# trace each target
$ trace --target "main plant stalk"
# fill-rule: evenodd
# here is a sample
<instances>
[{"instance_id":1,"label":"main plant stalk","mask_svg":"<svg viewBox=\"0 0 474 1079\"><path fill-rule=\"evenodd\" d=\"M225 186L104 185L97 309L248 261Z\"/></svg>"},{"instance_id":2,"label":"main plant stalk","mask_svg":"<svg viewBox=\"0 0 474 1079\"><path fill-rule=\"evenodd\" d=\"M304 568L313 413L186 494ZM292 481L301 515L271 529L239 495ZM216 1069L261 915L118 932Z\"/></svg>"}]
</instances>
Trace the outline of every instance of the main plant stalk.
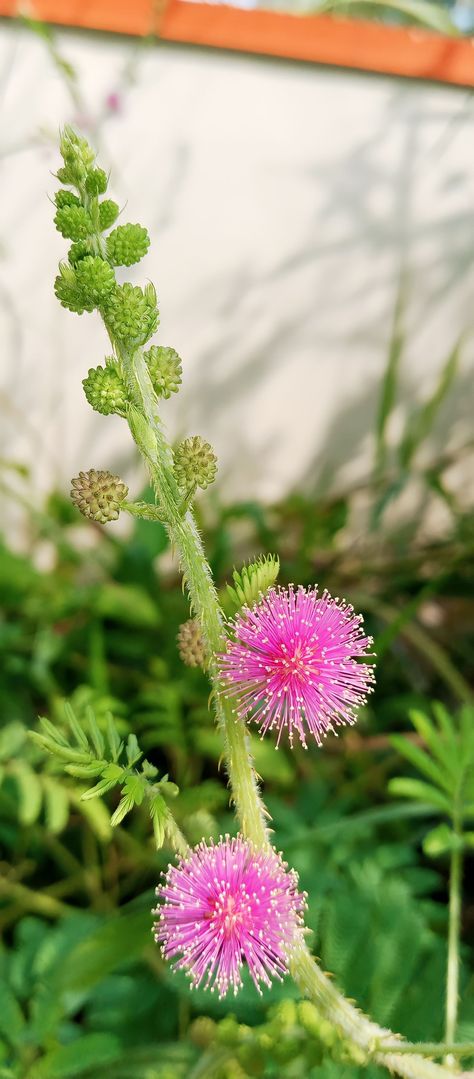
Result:
<instances>
[{"instance_id":1,"label":"main plant stalk","mask_svg":"<svg viewBox=\"0 0 474 1079\"><path fill-rule=\"evenodd\" d=\"M178 555L193 612L200 621L209 657L209 671L217 720L224 737L224 753L232 797L242 833L259 848L271 847L267 823L267 815L260 793L250 751L246 726L235 715L220 686L216 658L226 647L226 637L223 615L194 517L190 509L182 515L180 494L174 477L172 452L164 432L158 412L157 402L141 350L128 354L121 347L120 354L133 400L129 416L130 428L135 441L148 466L160 508L162 519L166 521L171 541ZM342 996L318 965L302 939L291 957L291 973L303 994L313 1000L323 1015L373 1060L406 1079L440 1079L451 1073L445 1068L407 1050L407 1043L403 1042L405 1052L397 1054L398 1037L369 1020Z\"/></svg>"}]
</instances>

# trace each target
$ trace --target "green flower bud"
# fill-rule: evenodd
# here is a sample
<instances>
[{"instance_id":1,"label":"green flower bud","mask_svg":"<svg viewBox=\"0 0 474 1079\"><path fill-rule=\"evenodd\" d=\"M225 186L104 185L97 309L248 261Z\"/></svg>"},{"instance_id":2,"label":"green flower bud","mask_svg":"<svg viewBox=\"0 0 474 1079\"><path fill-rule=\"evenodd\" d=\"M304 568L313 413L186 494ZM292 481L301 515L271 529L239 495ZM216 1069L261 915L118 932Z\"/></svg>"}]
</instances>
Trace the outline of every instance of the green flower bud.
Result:
<instances>
[{"instance_id":1,"label":"green flower bud","mask_svg":"<svg viewBox=\"0 0 474 1079\"><path fill-rule=\"evenodd\" d=\"M80 158L88 168L92 167L96 156L94 151L86 139L79 135L70 124L66 124L61 132L59 148L61 155L65 161L71 159Z\"/></svg>"},{"instance_id":2,"label":"green flower bud","mask_svg":"<svg viewBox=\"0 0 474 1079\"><path fill-rule=\"evenodd\" d=\"M235 1017L231 1015L229 1015L219 1022L216 1032L216 1039L218 1043L229 1047L233 1047L237 1045L239 1041L239 1025Z\"/></svg>"},{"instance_id":3,"label":"green flower bud","mask_svg":"<svg viewBox=\"0 0 474 1079\"><path fill-rule=\"evenodd\" d=\"M55 193L54 198L57 209L61 209L67 206L80 206L80 199L70 191L64 189L60 189Z\"/></svg>"},{"instance_id":4,"label":"green flower bud","mask_svg":"<svg viewBox=\"0 0 474 1079\"><path fill-rule=\"evenodd\" d=\"M107 255L112 264L117 266L124 265L128 266L138 262L147 253L150 242L147 230L138 224L127 224L118 227L111 232L107 239Z\"/></svg>"},{"instance_id":5,"label":"green flower bud","mask_svg":"<svg viewBox=\"0 0 474 1079\"><path fill-rule=\"evenodd\" d=\"M127 394L125 384L116 366L113 361L108 361L106 367L100 366L89 370L87 378L82 381L86 398L93 409L104 415L115 414L124 415L127 404Z\"/></svg>"},{"instance_id":6,"label":"green flower bud","mask_svg":"<svg viewBox=\"0 0 474 1079\"><path fill-rule=\"evenodd\" d=\"M168 399L173 392L177 392L181 383L182 366L180 357L174 349L161 346L152 346L144 355L148 368L152 385L157 396Z\"/></svg>"},{"instance_id":7,"label":"green flower bud","mask_svg":"<svg viewBox=\"0 0 474 1079\"><path fill-rule=\"evenodd\" d=\"M72 480L71 498L74 504L85 517L103 524L116 520L119 515L121 506L128 494L128 487L117 477L106 471L97 471L92 469L87 472L80 472L78 477Z\"/></svg>"},{"instance_id":8,"label":"green flower bud","mask_svg":"<svg viewBox=\"0 0 474 1079\"><path fill-rule=\"evenodd\" d=\"M87 241L80 240L72 244L69 250L68 255L69 262L74 266L82 259L92 254Z\"/></svg>"},{"instance_id":9,"label":"green flower bud","mask_svg":"<svg viewBox=\"0 0 474 1079\"><path fill-rule=\"evenodd\" d=\"M92 222L90 217L86 210L81 206L71 205L73 206L65 206L57 210L54 220L57 229L64 237L76 241L86 238L92 231Z\"/></svg>"},{"instance_id":10,"label":"green flower bud","mask_svg":"<svg viewBox=\"0 0 474 1079\"><path fill-rule=\"evenodd\" d=\"M104 231L111 227L116 220L119 214L119 206L115 201L108 199L102 201L99 205L99 217L100 229Z\"/></svg>"},{"instance_id":11,"label":"green flower bud","mask_svg":"<svg viewBox=\"0 0 474 1079\"><path fill-rule=\"evenodd\" d=\"M314 1005L309 1001L304 1000L298 1003L297 1007L299 1023L307 1033L316 1039L326 1043L326 1035L330 1033L328 1024L320 1014Z\"/></svg>"},{"instance_id":12,"label":"green flower bud","mask_svg":"<svg viewBox=\"0 0 474 1079\"><path fill-rule=\"evenodd\" d=\"M295 1026L297 1019L296 1003L292 1000L285 1000L276 1006L275 1012L272 1016L272 1024L274 1021L275 1029L275 1033L280 1033L284 1029L286 1030Z\"/></svg>"},{"instance_id":13,"label":"green flower bud","mask_svg":"<svg viewBox=\"0 0 474 1079\"><path fill-rule=\"evenodd\" d=\"M100 306L106 302L115 286L115 275L108 262L98 256L88 255L77 262L76 269L76 276L78 288L86 301L94 306Z\"/></svg>"},{"instance_id":14,"label":"green flower bud","mask_svg":"<svg viewBox=\"0 0 474 1079\"><path fill-rule=\"evenodd\" d=\"M59 168L55 174L57 178L61 183L70 185L75 184L78 178L74 171L67 166L64 166Z\"/></svg>"},{"instance_id":15,"label":"green flower bud","mask_svg":"<svg viewBox=\"0 0 474 1079\"><path fill-rule=\"evenodd\" d=\"M85 183L86 192L91 196L96 196L106 192L108 184L108 177L104 170L100 168L93 168L88 174Z\"/></svg>"},{"instance_id":16,"label":"green flower bud","mask_svg":"<svg viewBox=\"0 0 474 1079\"><path fill-rule=\"evenodd\" d=\"M215 1040L216 1025L213 1019L206 1016L200 1016L192 1022L189 1032L192 1042L200 1048L205 1049Z\"/></svg>"},{"instance_id":17,"label":"green flower bud","mask_svg":"<svg viewBox=\"0 0 474 1079\"><path fill-rule=\"evenodd\" d=\"M200 436L192 436L181 442L177 447L174 454L175 467L174 468L176 480L179 487L185 491L198 487L205 489L214 481L217 470L217 459L209 443Z\"/></svg>"},{"instance_id":18,"label":"green flower bud","mask_svg":"<svg viewBox=\"0 0 474 1079\"><path fill-rule=\"evenodd\" d=\"M234 586L227 585L227 589L236 610L243 606L253 607L259 599L275 582L278 576L280 565L278 557L273 555L260 558L248 565L244 565L240 571L234 570L233 575Z\"/></svg>"},{"instance_id":19,"label":"green flower bud","mask_svg":"<svg viewBox=\"0 0 474 1079\"><path fill-rule=\"evenodd\" d=\"M189 619L179 627L177 637L178 651L181 659L185 665L194 668L205 665L206 656L204 642L200 625L196 619Z\"/></svg>"},{"instance_id":20,"label":"green flower bud","mask_svg":"<svg viewBox=\"0 0 474 1079\"><path fill-rule=\"evenodd\" d=\"M159 321L158 311L156 305L156 294L153 286L147 285L145 290L126 282L124 285L117 287L110 297L105 313L107 323L114 335L128 345L143 345L156 331Z\"/></svg>"},{"instance_id":21,"label":"green flower bud","mask_svg":"<svg viewBox=\"0 0 474 1079\"><path fill-rule=\"evenodd\" d=\"M75 133L72 128L66 127L61 135L60 144L60 151L63 158L64 164L57 172L57 177L63 183L68 185L81 186L85 181L88 173L92 168L95 158L95 153L86 141Z\"/></svg>"},{"instance_id":22,"label":"green flower bud","mask_svg":"<svg viewBox=\"0 0 474 1079\"><path fill-rule=\"evenodd\" d=\"M73 268L69 265L65 263L61 263L59 267L60 273L55 279L54 288L55 293L62 306L81 315L86 310L90 312L94 309L94 304L85 299L77 284L76 274Z\"/></svg>"}]
</instances>

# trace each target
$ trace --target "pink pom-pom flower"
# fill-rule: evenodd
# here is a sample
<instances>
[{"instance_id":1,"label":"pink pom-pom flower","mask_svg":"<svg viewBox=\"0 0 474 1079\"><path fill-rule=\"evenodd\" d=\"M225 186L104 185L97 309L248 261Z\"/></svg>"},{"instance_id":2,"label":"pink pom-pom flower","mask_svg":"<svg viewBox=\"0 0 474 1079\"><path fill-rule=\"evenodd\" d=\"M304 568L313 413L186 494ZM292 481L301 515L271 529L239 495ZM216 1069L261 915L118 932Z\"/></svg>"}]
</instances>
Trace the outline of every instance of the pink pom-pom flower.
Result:
<instances>
[{"instance_id":1,"label":"pink pom-pom flower","mask_svg":"<svg viewBox=\"0 0 474 1079\"><path fill-rule=\"evenodd\" d=\"M251 609L244 607L234 621L234 639L229 642L227 652L219 657L220 670L228 696L236 699L236 714L241 718L248 717L259 723L261 735L274 728L277 732L277 746L285 729L292 745L295 730L306 749L306 731L310 732L320 746L325 735L339 725L355 723L357 709L365 702L374 682L373 665L359 660L368 658L373 639L364 635L361 618L347 602L332 598L326 590L319 596L317 588L273 588Z\"/></svg>"},{"instance_id":2,"label":"pink pom-pom flower","mask_svg":"<svg viewBox=\"0 0 474 1079\"><path fill-rule=\"evenodd\" d=\"M270 987L272 977L281 979L288 969L288 961L294 943L301 930L305 896L297 892L298 880L294 871L289 871L275 850L260 851L241 836L232 839L227 836L208 846L204 840L176 866L169 867L164 883L155 891L162 903L153 913L160 917L154 926L155 940L161 944L164 958L176 960L174 968L186 970L195 988L204 981L204 988L217 988L220 997L224 997L231 987L235 994L242 985L241 972L245 962L258 991L261 983Z\"/></svg>"}]
</instances>

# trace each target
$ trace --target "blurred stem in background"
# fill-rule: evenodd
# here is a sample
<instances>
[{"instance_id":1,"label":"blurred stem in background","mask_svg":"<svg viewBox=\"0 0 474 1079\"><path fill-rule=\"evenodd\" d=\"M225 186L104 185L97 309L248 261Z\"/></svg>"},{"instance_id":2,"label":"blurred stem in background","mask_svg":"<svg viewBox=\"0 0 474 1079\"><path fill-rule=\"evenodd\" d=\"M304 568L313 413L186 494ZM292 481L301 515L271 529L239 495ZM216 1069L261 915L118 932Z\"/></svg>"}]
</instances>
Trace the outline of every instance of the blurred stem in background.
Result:
<instances>
[{"instance_id":1,"label":"blurred stem in background","mask_svg":"<svg viewBox=\"0 0 474 1079\"><path fill-rule=\"evenodd\" d=\"M455 1040L458 1010L459 992L459 958L461 915L461 895L463 862L462 835L460 824L456 816L453 820L453 837L455 844L451 853L449 887L449 918L446 993L446 1018L445 1037L448 1045L452 1045ZM446 1064L453 1064L455 1059L449 1051L446 1057Z\"/></svg>"}]
</instances>

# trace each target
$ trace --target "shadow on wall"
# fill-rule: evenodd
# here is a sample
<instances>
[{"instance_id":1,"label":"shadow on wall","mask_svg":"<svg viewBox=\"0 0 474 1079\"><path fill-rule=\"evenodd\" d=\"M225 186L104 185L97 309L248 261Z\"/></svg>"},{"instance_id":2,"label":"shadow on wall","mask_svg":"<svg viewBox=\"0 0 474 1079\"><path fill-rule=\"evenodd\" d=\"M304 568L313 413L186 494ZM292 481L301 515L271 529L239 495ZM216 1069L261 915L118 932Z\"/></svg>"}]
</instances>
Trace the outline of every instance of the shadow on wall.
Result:
<instances>
[{"instance_id":1,"label":"shadow on wall","mask_svg":"<svg viewBox=\"0 0 474 1079\"><path fill-rule=\"evenodd\" d=\"M58 48L71 60L84 95L82 123L105 146L102 163L119 162L111 185L128 204L127 215L148 225L154 245L145 263L126 278L156 280L162 306L161 342L176 346L185 360L185 381L179 397L165 408L175 436L201 431L217 448L223 497L277 497L296 483L309 488L358 482L373 469L380 393L390 351L398 279L404 274L403 346L397 366L397 394L384 437L395 440L413 403L427 400L454 344L466 332L456 380L438 410L429 433L434 455L464 443L471 410L468 390L474 355L468 333L472 307L472 184L474 168L464 135L471 124L472 102L467 92L252 58L174 48L143 50L119 114L104 111L90 121L100 82L102 98L131 59L128 41L58 33ZM119 420L91 415L78 387L88 368L101 361L104 342L95 317L78 319L56 306L50 285L65 245L52 233L51 206L40 197L56 164L56 128L77 113L60 83L49 52L31 34L0 28L1 56L17 56L4 82L4 121L29 134L25 150L3 156L6 197L1 224L0 322L7 345L2 386L5 440L1 455L30 463L41 488L63 484L80 467L114 467L129 456L128 439Z\"/></svg>"}]
</instances>

